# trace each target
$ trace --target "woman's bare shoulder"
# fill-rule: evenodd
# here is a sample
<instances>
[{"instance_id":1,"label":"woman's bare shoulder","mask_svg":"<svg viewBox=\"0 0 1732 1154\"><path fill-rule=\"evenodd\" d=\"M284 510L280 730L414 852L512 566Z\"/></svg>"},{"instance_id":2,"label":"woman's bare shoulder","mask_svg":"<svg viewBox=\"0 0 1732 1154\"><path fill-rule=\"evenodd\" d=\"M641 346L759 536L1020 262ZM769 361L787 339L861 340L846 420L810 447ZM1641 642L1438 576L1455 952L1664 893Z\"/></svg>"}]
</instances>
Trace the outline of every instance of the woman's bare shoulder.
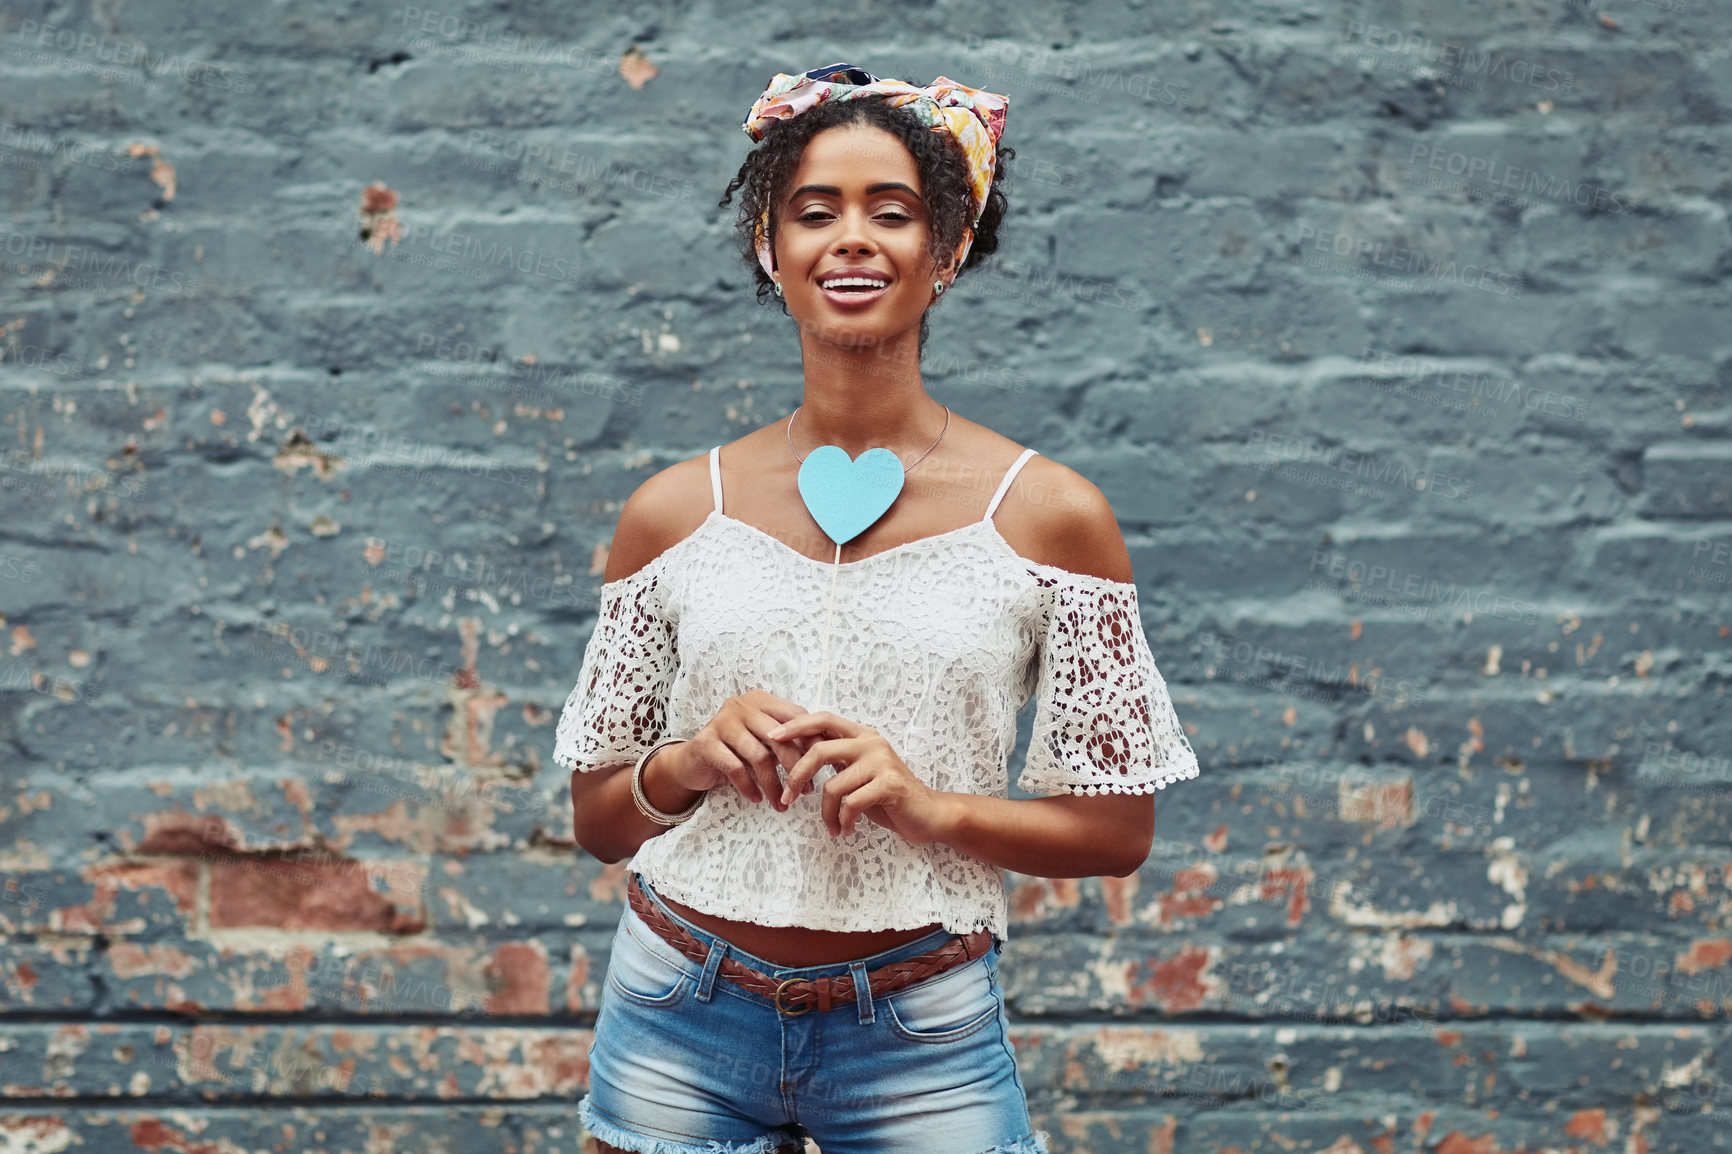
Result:
<instances>
[{"instance_id":1,"label":"woman's bare shoulder","mask_svg":"<svg viewBox=\"0 0 1732 1154\"><path fill-rule=\"evenodd\" d=\"M610 583L632 575L696 530L707 517L713 507L707 451L667 467L645 479L625 502L611 543L603 580Z\"/></svg>"},{"instance_id":2,"label":"woman's bare shoulder","mask_svg":"<svg viewBox=\"0 0 1732 1154\"><path fill-rule=\"evenodd\" d=\"M1018 552L1036 562L1108 580L1128 583L1133 579L1130 558L1112 506L1099 488L1073 469L1038 452L1026 461L995 514L1001 532Z\"/></svg>"}]
</instances>

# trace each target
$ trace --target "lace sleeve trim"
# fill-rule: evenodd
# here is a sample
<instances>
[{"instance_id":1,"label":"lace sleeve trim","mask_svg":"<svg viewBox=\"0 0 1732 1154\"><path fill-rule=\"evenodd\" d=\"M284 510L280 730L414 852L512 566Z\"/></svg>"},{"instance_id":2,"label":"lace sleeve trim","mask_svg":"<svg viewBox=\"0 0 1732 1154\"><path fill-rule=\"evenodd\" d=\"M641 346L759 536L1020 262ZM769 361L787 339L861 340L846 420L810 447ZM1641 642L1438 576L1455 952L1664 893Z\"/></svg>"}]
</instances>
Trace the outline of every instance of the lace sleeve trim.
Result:
<instances>
[{"instance_id":1,"label":"lace sleeve trim","mask_svg":"<svg viewBox=\"0 0 1732 1154\"><path fill-rule=\"evenodd\" d=\"M1198 775L1198 764L1146 640L1135 585L1040 565L1036 576L1043 588L1037 712L1018 788L1036 794L1065 791L1075 795L1146 794Z\"/></svg>"},{"instance_id":2,"label":"lace sleeve trim","mask_svg":"<svg viewBox=\"0 0 1732 1154\"><path fill-rule=\"evenodd\" d=\"M664 552L632 574L600 586L597 622L587 644L577 681L566 702L558 724L553 759L560 766L586 772L606 766L632 762L661 739L667 728L668 698L677 668L676 635L664 612Z\"/></svg>"}]
</instances>

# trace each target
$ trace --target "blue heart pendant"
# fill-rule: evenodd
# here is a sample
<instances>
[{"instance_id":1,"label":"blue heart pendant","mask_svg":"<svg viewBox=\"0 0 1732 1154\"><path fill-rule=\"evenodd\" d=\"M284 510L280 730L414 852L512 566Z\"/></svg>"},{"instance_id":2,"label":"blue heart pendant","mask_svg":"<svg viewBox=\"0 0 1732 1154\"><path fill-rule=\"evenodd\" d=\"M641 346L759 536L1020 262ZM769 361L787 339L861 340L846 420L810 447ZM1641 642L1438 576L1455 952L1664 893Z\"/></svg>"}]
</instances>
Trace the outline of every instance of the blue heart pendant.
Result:
<instances>
[{"instance_id":1,"label":"blue heart pendant","mask_svg":"<svg viewBox=\"0 0 1732 1154\"><path fill-rule=\"evenodd\" d=\"M798 487L805 504L822 530L839 546L853 539L882 517L900 493L904 483L904 469L897 455L889 449L874 446L852 461L840 446L827 445L818 447L807 456L798 473Z\"/></svg>"}]
</instances>

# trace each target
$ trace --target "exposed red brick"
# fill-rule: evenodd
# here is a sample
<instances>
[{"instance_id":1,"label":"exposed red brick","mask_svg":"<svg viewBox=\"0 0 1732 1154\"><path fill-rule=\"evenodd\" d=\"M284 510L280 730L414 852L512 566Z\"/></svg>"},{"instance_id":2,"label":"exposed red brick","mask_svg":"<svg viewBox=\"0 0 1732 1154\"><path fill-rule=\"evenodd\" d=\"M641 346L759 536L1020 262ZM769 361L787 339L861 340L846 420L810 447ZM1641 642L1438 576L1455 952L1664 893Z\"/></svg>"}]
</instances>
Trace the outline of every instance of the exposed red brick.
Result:
<instances>
[{"instance_id":1,"label":"exposed red brick","mask_svg":"<svg viewBox=\"0 0 1732 1154\"><path fill-rule=\"evenodd\" d=\"M1217 873L1212 866L1204 865L1175 871L1173 892L1191 891L1206 888L1217 880Z\"/></svg>"},{"instance_id":2,"label":"exposed red brick","mask_svg":"<svg viewBox=\"0 0 1732 1154\"><path fill-rule=\"evenodd\" d=\"M1683 973L1693 974L1701 970L1721 966L1732 958L1732 939L1699 939L1693 942L1688 952L1679 956L1676 963L1677 969Z\"/></svg>"},{"instance_id":3,"label":"exposed red brick","mask_svg":"<svg viewBox=\"0 0 1732 1154\"><path fill-rule=\"evenodd\" d=\"M243 838L238 828L231 821L216 815L201 815L178 809L143 815L144 836L133 848L136 852L150 854L194 854L215 848L239 848L243 846Z\"/></svg>"},{"instance_id":4,"label":"exposed red brick","mask_svg":"<svg viewBox=\"0 0 1732 1154\"><path fill-rule=\"evenodd\" d=\"M154 1119L147 1118L134 1123L130 1129L130 1138L136 1146L145 1149L158 1149L171 1143L178 1143L181 1136L176 1132L170 1130Z\"/></svg>"},{"instance_id":5,"label":"exposed red brick","mask_svg":"<svg viewBox=\"0 0 1732 1154\"><path fill-rule=\"evenodd\" d=\"M1470 1139L1460 1132L1451 1130L1440 1142L1436 1148L1436 1154L1505 1154L1498 1147L1494 1136L1487 1135L1477 1139Z\"/></svg>"},{"instance_id":6,"label":"exposed red brick","mask_svg":"<svg viewBox=\"0 0 1732 1154\"><path fill-rule=\"evenodd\" d=\"M534 1038L525 1045L526 1056L553 1093L568 1094L588 1089L589 1062L588 1051L590 1035L586 1034L579 1036L543 1036Z\"/></svg>"},{"instance_id":7,"label":"exposed red brick","mask_svg":"<svg viewBox=\"0 0 1732 1154\"><path fill-rule=\"evenodd\" d=\"M1210 961L1209 951L1187 944L1169 959L1148 959L1138 965L1146 973L1141 981L1133 981L1128 992L1128 1002L1138 1007L1151 999L1168 1012L1195 1008L1204 1002L1207 991L1200 977Z\"/></svg>"},{"instance_id":8,"label":"exposed red brick","mask_svg":"<svg viewBox=\"0 0 1732 1154\"><path fill-rule=\"evenodd\" d=\"M314 952L309 946L295 945L289 950L285 965L289 980L285 985L257 990L257 1001L243 993L236 999L235 1008L294 1012L307 1009L310 998L310 990L306 979Z\"/></svg>"},{"instance_id":9,"label":"exposed red brick","mask_svg":"<svg viewBox=\"0 0 1732 1154\"><path fill-rule=\"evenodd\" d=\"M138 891L149 888L162 889L171 896L180 912L191 916L196 904L197 866L191 862L155 863L122 862L87 867L79 872L93 887L93 898L83 905L50 911L49 927L57 933L118 933L126 931L110 923L115 899L120 890Z\"/></svg>"},{"instance_id":10,"label":"exposed red brick","mask_svg":"<svg viewBox=\"0 0 1732 1154\"><path fill-rule=\"evenodd\" d=\"M114 941L108 951L110 965L115 975L123 979L149 975L164 975L179 978L185 977L199 966L197 959L167 943L153 943L147 950L129 941Z\"/></svg>"},{"instance_id":11,"label":"exposed red brick","mask_svg":"<svg viewBox=\"0 0 1732 1154\"><path fill-rule=\"evenodd\" d=\"M62 1118L54 1116L23 1117L15 1115L0 1116L0 1142L6 1142L5 1149L39 1150L44 1151L69 1149L72 1142L77 1141ZM22 1147L17 1146L13 1139L22 1140Z\"/></svg>"},{"instance_id":12,"label":"exposed red brick","mask_svg":"<svg viewBox=\"0 0 1732 1154\"><path fill-rule=\"evenodd\" d=\"M1223 901L1204 892L1216 883L1218 876L1214 866L1205 864L1175 871L1172 892L1158 895L1159 925L1169 926L1175 918L1206 916L1222 908Z\"/></svg>"},{"instance_id":13,"label":"exposed red brick","mask_svg":"<svg viewBox=\"0 0 1732 1154\"><path fill-rule=\"evenodd\" d=\"M599 875L590 882L589 895L592 901L601 902L618 902L623 906L626 900L627 868L623 862L605 864Z\"/></svg>"},{"instance_id":14,"label":"exposed red brick","mask_svg":"<svg viewBox=\"0 0 1732 1154\"><path fill-rule=\"evenodd\" d=\"M499 946L484 968L484 974L493 992L487 997L486 1012L490 1014L546 1014L550 1012L550 974L544 945L537 941L523 943L510 943Z\"/></svg>"},{"instance_id":15,"label":"exposed red brick","mask_svg":"<svg viewBox=\"0 0 1732 1154\"><path fill-rule=\"evenodd\" d=\"M1606 1133L1606 1116L1604 1108L1576 1110L1565 1125L1564 1131L1567 1136L1574 1138L1585 1138L1596 1144L1605 1144L1608 1140Z\"/></svg>"},{"instance_id":16,"label":"exposed red brick","mask_svg":"<svg viewBox=\"0 0 1732 1154\"><path fill-rule=\"evenodd\" d=\"M146 1150L168 1149L181 1154L247 1154L244 1150L228 1140L206 1141L198 1140L163 1125L153 1118L146 1118L132 1124L129 1133L135 1145Z\"/></svg>"},{"instance_id":17,"label":"exposed red brick","mask_svg":"<svg viewBox=\"0 0 1732 1154\"><path fill-rule=\"evenodd\" d=\"M1015 884L1008 900L1016 920L1029 920L1039 917L1050 905L1059 908L1076 908L1080 901L1080 890L1076 879L1031 877Z\"/></svg>"},{"instance_id":18,"label":"exposed red brick","mask_svg":"<svg viewBox=\"0 0 1732 1154\"><path fill-rule=\"evenodd\" d=\"M214 928L265 927L287 929L367 930L390 933L415 933L425 928L425 916L419 901L420 866L397 861L382 870L354 861L316 862L263 858L219 861L212 864L210 924ZM418 887L404 895L403 887L393 886L393 897L375 892L369 875L382 872L388 877L404 876L400 871L411 871Z\"/></svg>"},{"instance_id":19,"label":"exposed red brick","mask_svg":"<svg viewBox=\"0 0 1732 1154\"><path fill-rule=\"evenodd\" d=\"M1260 879L1261 897L1262 901L1273 901L1285 892L1287 896L1288 914L1287 923L1290 927L1299 925L1303 915L1310 907L1308 893L1314 874L1309 866L1299 867L1266 867Z\"/></svg>"},{"instance_id":20,"label":"exposed red brick","mask_svg":"<svg viewBox=\"0 0 1732 1154\"><path fill-rule=\"evenodd\" d=\"M1137 876L1133 874L1128 877L1101 876L1100 883L1109 920L1113 925L1124 926L1131 924L1130 899L1137 889Z\"/></svg>"},{"instance_id":21,"label":"exposed red brick","mask_svg":"<svg viewBox=\"0 0 1732 1154\"><path fill-rule=\"evenodd\" d=\"M589 1008L584 999L584 987L588 981L590 969L587 953L580 944L574 943L572 947L571 965L566 990L566 1009L574 1011L580 1011Z\"/></svg>"},{"instance_id":22,"label":"exposed red brick","mask_svg":"<svg viewBox=\"0 0 1732 1154\"><path fill-rule=\"evenodd\" d=\"M1413 791L1411 780L1396 783L1373 782L1357 783L1343 782L1339 790L1338 807L1341 820L1362 823L1374 823L1381 829L1392 829L1410 822Z\"/></svg>"}]
</instances>

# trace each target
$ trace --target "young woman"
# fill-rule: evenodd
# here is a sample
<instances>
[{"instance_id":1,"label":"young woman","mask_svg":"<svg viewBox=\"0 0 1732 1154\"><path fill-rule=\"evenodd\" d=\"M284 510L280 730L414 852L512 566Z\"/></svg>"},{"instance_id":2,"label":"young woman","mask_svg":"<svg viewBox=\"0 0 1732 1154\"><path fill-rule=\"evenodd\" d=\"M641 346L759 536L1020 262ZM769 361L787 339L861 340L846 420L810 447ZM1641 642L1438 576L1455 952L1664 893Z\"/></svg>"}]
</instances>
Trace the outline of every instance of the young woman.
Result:
<instances>
[{"instance_id":1,"label":"young woman","mask_svg":"<svg viewBox=\"0 0 1732 1154\"><path fill-rule=\"evenodd\" d=\"M1032 1130L997 973L1007 925L1003 868L1045 877L1129 876L1152 845L1155 790L1198 771L1143 633L1127 550L1107 501L1084 478L932 400L919 375L929 311L957 276L994 251L1004 214L1004 98L939 79L921 89L841 64L774 79L744 126L759 141L720 203L743 187L738 230L743 257L798 324L805 371L803 402L792 414L652 476L626 501L608 557L597 624L558 728L555 760L571 768L576 840L604 863L632 859L627 904L613 942L580 1115L605 1152L796 1152L808 1136L827 1154L1045 1152L1047 1134ZM865 474L868 449L891 475L888 493L866 484L841 498L858 516L848 531L802 470L832 445ZM1040 797L1009 800L1007 770L1019 708L1039 696L1021 788Z\"/></svg>"}]
</instances>

